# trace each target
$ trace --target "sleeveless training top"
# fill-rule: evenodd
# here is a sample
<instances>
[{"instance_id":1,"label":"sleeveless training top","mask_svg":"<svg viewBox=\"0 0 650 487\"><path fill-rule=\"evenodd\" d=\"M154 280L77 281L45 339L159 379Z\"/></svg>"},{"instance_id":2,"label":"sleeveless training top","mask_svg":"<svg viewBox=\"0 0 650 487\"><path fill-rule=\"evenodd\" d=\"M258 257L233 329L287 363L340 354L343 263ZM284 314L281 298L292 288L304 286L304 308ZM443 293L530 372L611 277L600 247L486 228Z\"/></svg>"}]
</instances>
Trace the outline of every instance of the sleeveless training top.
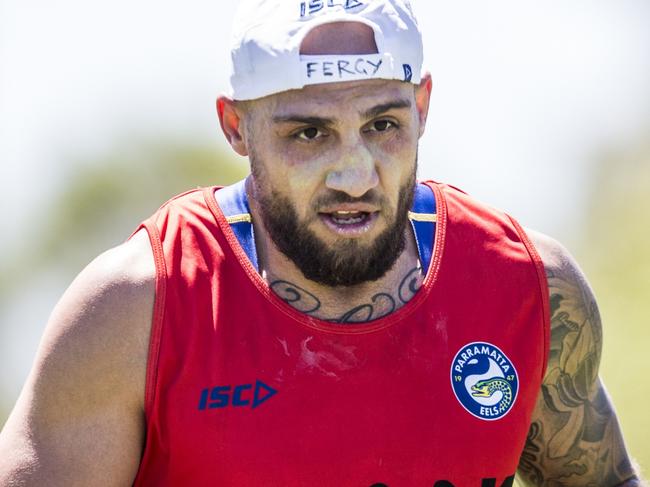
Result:
<instances>
[{"instance_id":1,"label":"sleeveless training top","mask_svg":"<svg viewBox=\"0 0 650 487\"><path fill-rule=\"evenodd\" d=\"M145 402L146 442L135 486L278 486L511 487L545 369L549 337L548 289L542 262L519 225L506 215L481 204L451 186L428 182L435 195L437 212L434 249L424 282L411 301L389 316L364 324L332 324L298 312L272 292L250 262L214 198L215 187L192 191L172 199L142 225L149 233L157 269L156 298L150 345Z\"/></svg>"}]
</instances>

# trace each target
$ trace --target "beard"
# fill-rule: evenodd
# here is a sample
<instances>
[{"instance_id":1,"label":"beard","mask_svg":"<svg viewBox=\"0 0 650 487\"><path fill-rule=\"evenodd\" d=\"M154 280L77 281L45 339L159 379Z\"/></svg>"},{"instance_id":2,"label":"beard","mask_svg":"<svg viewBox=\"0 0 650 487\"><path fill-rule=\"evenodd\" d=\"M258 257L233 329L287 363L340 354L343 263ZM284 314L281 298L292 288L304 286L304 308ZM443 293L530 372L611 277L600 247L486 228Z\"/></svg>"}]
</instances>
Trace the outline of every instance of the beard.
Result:
<instances>
[{"instance_id":1,"label":"beard","mask_svg":"<svg viewBox=\"0 0 650 487\"><path fill-rule=\"evenodd\" d=\"M313 214L317 216L319 208L342 203L371 203L379 206L389 224L375 239L371 244L363 245L355 238L342 238L333 244L326 243L308 228L309 222L318 220L318 216L308 221L300 221L297 211L289 199L276 190L264 191L258 186L260 181L265 181L257 163L251 160L256 181L255 193L264 225L274 244L283 254L293 262L307 279L330 287L341 286L352 286L379 279L391 269L405 248L405 232L408 219L408 212L414 199L415 168L406 183L400 188L397 209L391 212L385 198L379 197L373 189L358 198L352 197L345 192L332 191L315 201L312 206Z\"/></svg>"}]
</instances>

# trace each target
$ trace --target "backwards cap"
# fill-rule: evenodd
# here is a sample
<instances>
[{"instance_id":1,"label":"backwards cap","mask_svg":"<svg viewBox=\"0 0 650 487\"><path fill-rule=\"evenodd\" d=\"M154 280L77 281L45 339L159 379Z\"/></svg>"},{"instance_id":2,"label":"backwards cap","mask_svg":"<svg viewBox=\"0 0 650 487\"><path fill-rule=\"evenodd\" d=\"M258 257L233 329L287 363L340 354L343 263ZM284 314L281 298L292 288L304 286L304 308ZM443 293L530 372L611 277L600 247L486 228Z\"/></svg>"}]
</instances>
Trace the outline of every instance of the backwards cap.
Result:
<instances>
[{"instance_id":1,"label":"backwards cap","mask_svg":"<svg viewBox=\"0 0 650 487\"><path fill-rule=\"evenodd\" d=\"M421 34L408 0L241 0L234 22L231 55L230 97L236 100L249 100L292 89L299 89L311 84L372 79L393 79L415 83L420 82L423 55ZM352 54L300 55L300 47L305 37L314 27L333 22L360 22L373 29L377 50L376 54Z\"/></svg>"}]
</instances>

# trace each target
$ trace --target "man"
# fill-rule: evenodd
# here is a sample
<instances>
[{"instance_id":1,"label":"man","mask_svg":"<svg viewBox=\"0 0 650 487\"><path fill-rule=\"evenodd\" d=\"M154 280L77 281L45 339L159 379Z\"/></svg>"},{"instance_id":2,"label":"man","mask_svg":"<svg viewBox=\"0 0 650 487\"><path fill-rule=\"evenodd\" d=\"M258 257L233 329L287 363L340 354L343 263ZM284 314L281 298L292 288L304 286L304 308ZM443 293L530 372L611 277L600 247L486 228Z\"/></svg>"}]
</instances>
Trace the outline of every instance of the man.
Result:
<instances>
[{"instance_id":1,"label":"man","mask_svg":"<svg viewBox=\"0 0 650 487\"><path fill-rule=\"evenodd\" d=\"M598 375L602 329L591 290L573 260L558 243L534 232L524 232L515 221L446 185L415 182L418 140L424 131L431 88L430 75L421 75L422 49L420 35L408 4L400 0L288 1L243 2L234 31L232 94L217 101L223 133L236 152L250 158L252 174L240 185L189 192L168 202L124 244L100 256L79 275L54 310L30 377L0 437L0 485L221 485L512 486L516 469L529 485L642 485L626 452L613 408Z\"/></svg>"}]
</instances>

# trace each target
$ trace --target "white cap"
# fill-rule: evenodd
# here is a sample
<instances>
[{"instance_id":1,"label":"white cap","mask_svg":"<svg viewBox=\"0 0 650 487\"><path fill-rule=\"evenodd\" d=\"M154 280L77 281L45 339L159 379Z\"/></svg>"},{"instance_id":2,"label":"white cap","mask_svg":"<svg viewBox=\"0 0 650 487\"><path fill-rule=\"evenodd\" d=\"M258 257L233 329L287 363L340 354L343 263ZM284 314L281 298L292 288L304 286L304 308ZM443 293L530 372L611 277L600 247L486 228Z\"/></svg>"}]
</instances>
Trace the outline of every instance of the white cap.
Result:
<instances>
[{"instance_id":1,"label":"white cap","mask_svg":"<svg viewBox=\"0 0 650 487\"><path fill-rule=\"evenodd\" d=\"M421 34L408 0L242 0L234 20L231 56L230 97L236 100L249 100L292 89L299 89L311 84L380 78L401 80L416 83L420 82L423 54ZM327 22L361 22L373 29L378 52L374 54L354 54L300 55L300 49L303 39L315 27Z\"/></svg>"}]
</instances>

